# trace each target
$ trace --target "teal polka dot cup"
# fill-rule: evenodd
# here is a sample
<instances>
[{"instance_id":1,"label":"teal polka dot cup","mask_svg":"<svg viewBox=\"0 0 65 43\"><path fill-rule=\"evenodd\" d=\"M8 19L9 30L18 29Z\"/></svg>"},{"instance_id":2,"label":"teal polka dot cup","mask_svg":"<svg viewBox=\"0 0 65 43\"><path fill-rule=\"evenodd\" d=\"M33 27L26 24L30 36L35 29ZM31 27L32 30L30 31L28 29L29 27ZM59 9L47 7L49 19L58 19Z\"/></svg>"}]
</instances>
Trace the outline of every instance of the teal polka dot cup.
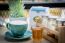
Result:
<instances>
[{"instance_id":1,"label":"teal polka dot cup","mask_svg":"<svg viewBox=\"0 0 65 43\"><path fill-rule=\"evenodd\" d=\"M12 36L15 37L19 38L23 36L26 31L28 27L27 19L23 17L21 18L10 18L8 23L6 25L7 29L11 32Z\"/></svg>"}]
</instances>

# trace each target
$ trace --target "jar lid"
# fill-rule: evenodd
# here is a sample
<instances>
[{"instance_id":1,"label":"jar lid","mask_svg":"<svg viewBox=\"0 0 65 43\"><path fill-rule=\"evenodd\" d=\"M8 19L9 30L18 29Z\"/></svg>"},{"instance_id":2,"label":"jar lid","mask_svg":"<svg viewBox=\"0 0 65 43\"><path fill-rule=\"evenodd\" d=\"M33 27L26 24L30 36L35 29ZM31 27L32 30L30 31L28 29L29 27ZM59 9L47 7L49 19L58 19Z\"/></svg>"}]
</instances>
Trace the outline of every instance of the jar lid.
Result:
<instances>
[{"instance_id":1,"label":"jar lid","mask_svg":"<svg viewBox=\"0 0 65 43\"><path fill-rule=\"evenodd\" d=\"M58 18L57 21L61 21L61 22L65 21L65 18Z\"/></svg>"},{"instance_id":2,"label":"jar lid","mask_svg":"<svg viewBox=\"0 0 65 43\"><path fill-rule=\"evenodd\" d=\"M34 6L32 7L31 7L30 11L34 11L41 12L42 11L43 12L47 12L49 8L49 7L38 6Z\"/></svg>"}]
</instances>

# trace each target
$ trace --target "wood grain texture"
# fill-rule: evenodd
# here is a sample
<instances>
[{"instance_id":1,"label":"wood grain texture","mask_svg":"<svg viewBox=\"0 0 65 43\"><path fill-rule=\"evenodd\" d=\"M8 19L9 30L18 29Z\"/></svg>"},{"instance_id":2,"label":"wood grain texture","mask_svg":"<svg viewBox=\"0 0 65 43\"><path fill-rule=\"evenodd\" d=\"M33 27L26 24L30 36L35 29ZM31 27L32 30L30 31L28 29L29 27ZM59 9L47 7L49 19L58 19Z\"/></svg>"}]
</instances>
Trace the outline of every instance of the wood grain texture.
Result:
<instances>
[{"instance_id":1,"label":"wood grain texture","mask_svg":"<svg viewBox=\"0 0 65 43\"><path fill-rule=\"evenodd\" d=\"M6 33L4 32L9 31L4 28L1 29L0 27L0 43L36 43L34 42L33 42L31 38L27 40L21 41L17 42L19 41L14 42L5 40L4 36L5 38L5 34L3 34L3 32ZM45 39L43 39L42 43L51 43L51 42ZM2 29L2 33L1 31Z\"/></svg>"},{"instance_id":2,"label":"wood grain texture","mask_svg":"<svg viewBox=\"0 0 65 43\"><path fill-rule=\"evenodd\" d=\"M65 26L63 26L59 28L59 33L60 31L58 39L58 43L65 43Z\"/></svg>"}]
</instances>

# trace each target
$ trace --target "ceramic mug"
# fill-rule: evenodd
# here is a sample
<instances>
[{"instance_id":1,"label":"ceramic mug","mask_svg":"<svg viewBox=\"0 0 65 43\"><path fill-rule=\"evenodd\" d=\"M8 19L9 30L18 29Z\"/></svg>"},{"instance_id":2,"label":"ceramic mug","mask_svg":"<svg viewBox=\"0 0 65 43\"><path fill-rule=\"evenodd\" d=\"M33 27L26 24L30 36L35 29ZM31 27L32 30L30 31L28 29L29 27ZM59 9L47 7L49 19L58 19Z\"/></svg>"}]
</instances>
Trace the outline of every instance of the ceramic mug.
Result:
<instances>
[{"instance_id":1,"label":"ceramic mug","mask_svg":"<svg viewBox=\"0 0 65 43\"><path fill-rule=\"evenodd\" d=\"M27 18L11 18L7 24L6 25L7 29L12 33L12 36L16 37L20 38L19 37L23 36L27 29L28 25L26 19Z\"/></svg>"}]
</instances>

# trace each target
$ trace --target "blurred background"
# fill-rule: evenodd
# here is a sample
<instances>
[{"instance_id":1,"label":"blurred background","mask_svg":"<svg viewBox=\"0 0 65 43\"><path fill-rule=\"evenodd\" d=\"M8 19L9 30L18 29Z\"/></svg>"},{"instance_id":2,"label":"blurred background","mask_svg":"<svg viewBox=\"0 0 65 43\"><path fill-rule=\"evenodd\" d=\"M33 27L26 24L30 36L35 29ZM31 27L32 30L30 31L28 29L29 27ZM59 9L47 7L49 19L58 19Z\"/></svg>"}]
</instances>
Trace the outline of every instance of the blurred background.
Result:
<instances>
[{"instance_id":1,"label":"blurred background","mask_svg":"<svg viewBox=\"0 0 65 43\"><path fill-rule=\"evenodd\" d=\"M15 17L19 17L19 16L23 17L21 16L28 17L29 17L29 11L32 6L41 6L53 8L57 7L62 8L64 8L65 6L65 0L20 0L20 2L17 2L17 0L0 0L0 26L3 26L4 20L8 18L10 16ZM15 15L19 14L18 15L18 16ZM2 33L1 31L0 33ZM17 6L18 6L18 7L17 8ZM20 13L17 13L18 12ZM20 16L20 14L21 14L21 15Z\"/></svg>"},{"instance_id":2,"label":"blurred background","mask_svg":"<svg viewBox=\"0 0 65 43\"><path fill-rule=\"evenodd\" d=\"M16 17L14 18L20 17L24 17L29 18L29 12L31 7L34 6L40 6L52 8L60 8L62 10L63 10L64 15L62 15L62 18L64 16L65 18L64 14L65 16L65 0L0 0L0 35L5 35L3 34L7 31L9 30L7 30L5 25L7 25L5 23L8 22L8 18L11 17ZM55 10L56 12L57 9ZM61 10L61 12L62 12L62 11ZM33 16L33 13L32 14ZM55 13L55 14L56 14L57 13ZM29 22L29 19L28 20ZM5 21L6 21L7 22L5 22ZM54 10L53 10L53 11L54 11Z\"/></svg>"}]
</instances>

